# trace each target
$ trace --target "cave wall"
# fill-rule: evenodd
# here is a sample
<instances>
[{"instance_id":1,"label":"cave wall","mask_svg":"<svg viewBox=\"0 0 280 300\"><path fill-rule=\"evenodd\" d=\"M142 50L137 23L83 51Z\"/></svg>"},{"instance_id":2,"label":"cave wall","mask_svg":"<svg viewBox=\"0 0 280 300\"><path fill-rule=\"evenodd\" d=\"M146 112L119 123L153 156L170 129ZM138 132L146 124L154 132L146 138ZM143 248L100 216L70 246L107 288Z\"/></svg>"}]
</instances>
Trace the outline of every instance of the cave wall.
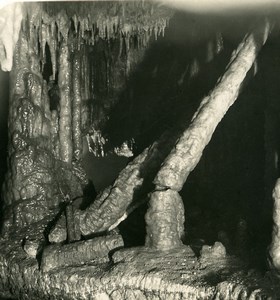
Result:
<instances>
[{"instance_id":1,"label":"cave wall","mask_svg":"<svg viewBox=\"0 0 280 300\"><path fill-rule=\"evenodd\" d=\"M100 132L110 109L114 105L117 92L123 88L127 77L142 56L145 48L151 38L156 39L159 35L163 35L169 16L173 13L161 7L154 11L155 4L148 2L109 2L105 4L101 2L93 2L78 6L74 3L67 5L59 3L29 3L17 5L18 12L23 19L17 35L12 36L12 44L7 38L1 47L2 65L7 57L11 66L10 56L14 48L13 66L10 77L8 132L8 169L3 187L4 224L3 231L8 234L10 228L21 228L42 221L47 217L46 224L53 218L74 199L83 197L83 189L88 182L81 161L85 146L97 156L104 155L103 145L106 141ZM73 223L71 215L67 217ZM13 49L8 48L11 44Z\"/></svg>"},{"instance_id":2,"label":"cave wall","mask_svg":"<svg viewBox=\"0 0 280 300\"><path fill-rule=\"evenodd\" d=\"M106 146L111 149L125 141L134 139L136 142L135 153L139 153L157 137L181 119L188 123L202 96L210 90L227 64L231 51L235 48L251 21L244 20L232 31L234 21L229 22L222 18L218 19L194 15L177 14L171 21L164 37L153 38L151 46L147 51L138 49L139 40L131 37L131 46L128 58L125 37L105 43L102 38L93 45L81 46L81 51L91 62L95 69L100 70L93 80L89 88L93 101L91 121L96 128L104 127L104 132L109 142ZM260 66L257 75L244 87L244 91L236 105L218 128L198 168L190 178L183 192L188 217L187 224L192 226L190 232L189 238L198 238L207 225L197 225L195 220L205 215L211 229L205 238L212 242L218 237L218 232L224 230L234 233L240 221L244 221L256 233L256 225L253 220L264 198L264 145L264 123L263 108L266 104L258 91L264 92L260 85L262 81L259 74L266 68ZM52 65L49 71L42 76L48 81L49 76L55 78L56 66ZM42 60L45 64L44 71L48 64L45 59L52 58L53 50L49 48L50 53ZM55 4L46 7L50 15L55 14ZM88 101L86 87L84 89L83 101ZM81 17L79 26L88 26ZM243 133L247 138L238 142ZM84 133L89 129L84 123ZM90 158L86 162L89 169ZM268 179L271 186L274 180ZM224 224L230 216L231 221ZM70 26L76 26L74 20ZM98 175L91 175L93 180ZM77 38L83 38L78 33ZM120 56L121 60L114 61ZM132 69L130 76L127 72ZM254 210L249 209L253 204ZM229 232L230 240L233 235ZM70 8L73 12L77 8ZM232 218L232 211L236 212ZM252 80L257 82L252 85ZM106 118L110 115L109 122Z\"/></svg>"}]
</instances>

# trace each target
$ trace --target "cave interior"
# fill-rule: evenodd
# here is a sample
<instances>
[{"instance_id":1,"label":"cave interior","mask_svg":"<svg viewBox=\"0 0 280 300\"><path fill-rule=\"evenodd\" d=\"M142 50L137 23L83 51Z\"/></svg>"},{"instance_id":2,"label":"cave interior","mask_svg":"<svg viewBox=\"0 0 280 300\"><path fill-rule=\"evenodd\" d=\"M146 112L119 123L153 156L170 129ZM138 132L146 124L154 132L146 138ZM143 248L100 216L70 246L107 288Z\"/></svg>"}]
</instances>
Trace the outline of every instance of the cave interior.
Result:
<instances>
[{"instance_id":1,"label":"cave interior","mask_svg":"<svg viewBox=\"0 0 280 300\"><path fill-rule=\"evenodd\" d=\"M96 1L92 2L36 2L16 3L2 9L0 24L1 101L0 122L0 176L2 191L0 204L1 222L0 259L0 297L18 299L279 299L280 245L280 185L279 178L280 122L279 86L280 55L279 25L271 14L269 20L262 14L205 15L179 11L152 1Z\"/></svg>"}]
</instances>

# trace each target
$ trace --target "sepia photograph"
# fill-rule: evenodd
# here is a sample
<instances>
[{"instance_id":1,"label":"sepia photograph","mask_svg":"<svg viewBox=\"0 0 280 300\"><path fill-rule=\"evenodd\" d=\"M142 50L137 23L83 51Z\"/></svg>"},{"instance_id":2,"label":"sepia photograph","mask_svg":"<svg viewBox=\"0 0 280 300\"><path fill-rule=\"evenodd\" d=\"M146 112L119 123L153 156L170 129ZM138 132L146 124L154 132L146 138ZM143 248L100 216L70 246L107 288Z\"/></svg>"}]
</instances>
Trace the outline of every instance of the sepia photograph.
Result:
<instances>
[{"instance_id":1,"label":"sepia photograph","mask_svg":"<svg viewBox=\"0 0 280 300\"><path fill-rule=\"evenodd\" d=\"M280 0L122 0L68 1L23 1L1 0L0 7L0 300L174 300L280 300Z\"/></svg>"}]
</instances>

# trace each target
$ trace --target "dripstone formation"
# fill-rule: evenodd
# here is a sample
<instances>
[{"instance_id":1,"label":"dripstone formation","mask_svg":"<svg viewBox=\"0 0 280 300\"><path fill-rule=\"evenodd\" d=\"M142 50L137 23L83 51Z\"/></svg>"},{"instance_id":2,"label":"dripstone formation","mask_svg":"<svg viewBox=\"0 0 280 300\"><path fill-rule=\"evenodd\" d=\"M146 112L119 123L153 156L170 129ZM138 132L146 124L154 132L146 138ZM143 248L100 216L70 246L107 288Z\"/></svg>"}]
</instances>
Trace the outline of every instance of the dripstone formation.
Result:
<instances>
[{"instance_id":1,"label":"dripstone formation","mask_svg":"<svg viewBox=\"0 0 280 300\"><path fill-rule=\"evenodd\" d=\"M208 245L201 239L195 242L188 240L188 213L182 190L188 177L201 160L205 149L228 110L238 99L245 81L273 27L270 20L260 17L253 26L247 29L245 35L231 55L219 79L193 106L192 114L186 107L179 108L195 81L215 60L228 55L223 48L224 39L222 30L217 30L207 38L200 55L188 57L188 64L170 85L176 92L172 104L174 113L160 97L151 101L143 111L144 118L137 116L129 124L136 124L121 134L115 134L133 114L136 95L131 87L137 79L137 72L148 72L152 79L176 73L176 63L162 72L160 62L153 69L144 61L149 59L151 45L162 44L170 21L176 17L176 12L160 3L147 1L103 1L97 2L70 2L17 3L2 9L3 15L0 25L0 61L2 70L10 72L7 171L2 191L3 214L0 249L0 296L22 299L277 299L280 294L278 286L279 266L279 202L279 180L274 190L274 206L272 242L269 251L269 272L263 274L232 254L228 234L220 231L219 240ZM93 185L84 168L84 158L88 152L101 159L109 154L127 157L129 160L112 184L96 195ZM136 222L141 213L145 228L145 243L131 248L122 226L134 217ZM157 103L162 103L163 121L157 119L152 124L153 110L158 117L161 109ZM247 227L243 226L240 240L246 239ZM123 103L127 104L125 111L121 109ZM149 143L154 129L156 135ZM147 134L146 123L151 123ZM175 115L171 123L168 116Z\"/></svg>"}]
</instances>

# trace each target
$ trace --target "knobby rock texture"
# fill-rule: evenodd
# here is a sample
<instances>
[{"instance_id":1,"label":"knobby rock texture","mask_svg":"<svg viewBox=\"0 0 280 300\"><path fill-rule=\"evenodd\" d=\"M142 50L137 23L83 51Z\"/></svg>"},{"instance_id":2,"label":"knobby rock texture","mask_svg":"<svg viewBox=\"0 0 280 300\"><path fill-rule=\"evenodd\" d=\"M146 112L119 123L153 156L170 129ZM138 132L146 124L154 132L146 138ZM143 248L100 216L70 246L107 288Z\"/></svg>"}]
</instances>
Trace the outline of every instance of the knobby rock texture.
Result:
<instances>
[{"instance_id":1,"label":"knobby rock texture","mask_svg":"<svg viewBox=\"0 0 280 300\"><path fill-rule=\"evenodd\" d=\"M144 55L144 51L151 42L164 35L164 31L172 12L159 5L144 1L126 2L94 3L90 6L73 3L67 8L61 3L43 3L16 5L13 16L15 27L0 31L0 58L2 69L11 70L10 108L9 113L9 165L3 190L4 200L4 213L3 236L0 247L0 295L7 297L14 296L24 299L187 299L259 299L279 296L270 280L252 272L235 258L227 256L224 246L219 242L211 246L203 245L198 259L189 246L183 246L185 214L180 192L189 174L196 166L217 125L237 98L242 84L269 32L268 23L248 34L234 53L226 71L210 94L203 99L188 128L179 120L174 129L169 129L131 161L120 173L112 185L107 188L85 209L81 209L81 201L88 179L81 165L85 140L87 149L97 156L103 156L108 149L129 157L133 149L125 149L126 143L115 149L103 136L103 130L121 91ZM134 210L148 200L149 207L145 217L146 225L146 245L140 248L124 249L124 242L116 227ZM274 237L270 252L274 266L278 267L278 223L276 210L275 217ZM217 37L217 49L209 48L208 63L220 51ZM199 72L198 63L195 59L189 70L192 77ZM276 186L274 196L276 208L279 194ZM13 65L11 60L14 48ZM12 32L12 39L7 35Z\"/></svg>"}]
</instances>

